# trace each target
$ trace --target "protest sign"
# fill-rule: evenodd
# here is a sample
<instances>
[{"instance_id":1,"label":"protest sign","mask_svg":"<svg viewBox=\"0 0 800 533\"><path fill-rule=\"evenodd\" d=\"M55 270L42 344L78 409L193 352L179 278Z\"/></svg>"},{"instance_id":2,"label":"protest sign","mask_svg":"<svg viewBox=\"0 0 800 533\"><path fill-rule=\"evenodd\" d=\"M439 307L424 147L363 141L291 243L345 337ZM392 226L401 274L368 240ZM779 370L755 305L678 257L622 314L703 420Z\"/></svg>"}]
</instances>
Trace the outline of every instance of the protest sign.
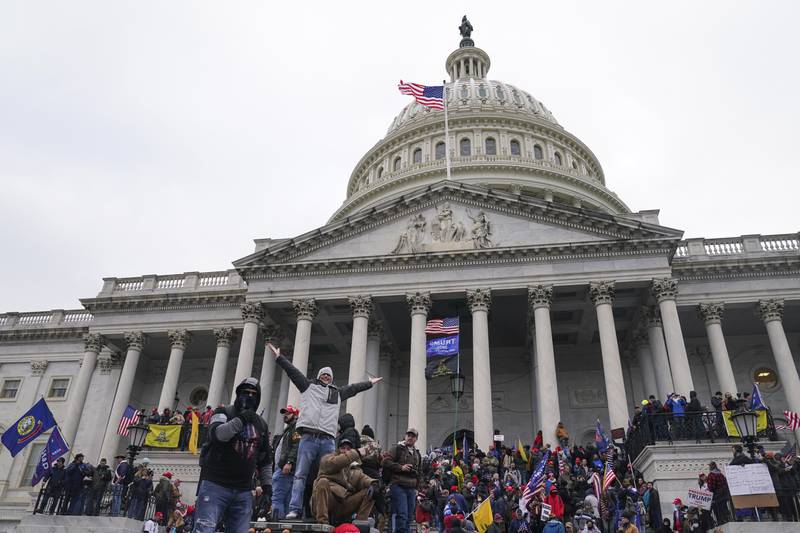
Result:
<instances>
[{"instance_id":1,"label":"protest sign","mask_svg":"<svg viewBox=\"0 0 800 533\"><path fill-rule=\"evenodd\" d=\"M689 507L695 507L706 510L710 510L713 496L711 492L705 490L690 488L687 495L686 504Z\"/></svg>"}]
</instances>

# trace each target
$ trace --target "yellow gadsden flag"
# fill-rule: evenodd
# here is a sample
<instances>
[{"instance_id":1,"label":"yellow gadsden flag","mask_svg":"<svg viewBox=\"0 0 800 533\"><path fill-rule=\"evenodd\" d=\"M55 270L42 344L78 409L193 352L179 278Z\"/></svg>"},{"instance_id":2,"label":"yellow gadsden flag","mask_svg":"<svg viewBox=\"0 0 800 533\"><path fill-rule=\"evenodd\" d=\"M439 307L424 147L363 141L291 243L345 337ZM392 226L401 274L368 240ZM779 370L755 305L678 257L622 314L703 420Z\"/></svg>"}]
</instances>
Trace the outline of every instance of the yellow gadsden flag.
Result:
<instances>
[{"instance_id":1,"label":"yellow gadsden flag","mask_svg":"<svg viewBox=\"0 0 800 533\"><path fill-rule=\"evenodd\" d=\"M191 431L188 446L190 453L197 455L198 453L199 426L199 418L197 413L193 412L190 414L191 418Z\"/></svg>"},{"instance_id":2,"label":"yellow gadsden flag","mask_svg":"<svg viewBox=\"0 0 800 533\"><path fill-rule=\"evenodd\" d=\"M723 411L722 413L728 435L732 437L738 437L740 436L733 421L731 420L730 416L736 412L734 411ZM756 427L757 431L764 431L768 426L767 411L762 409L757 409L757 425Z\"/></svg>"},{"instance_id":3,"label":"yellow gadsden flag","mask_svg":"<svg viewBox=\"0 0 800 533\"><path fill-rule=\"evenodd\" d=\"M528 458L523 445L521 439L518 438L517 448L521 458L527 465L528 459Z\"/></svg>"},{"instance_id":4,"label":"yellow gadsden flag","mask_svg":"<svg viewBox=\"0 0 800 533\"><path fill-rule=\"evenodd\" d=\"M145 440L145 445L153 447L174 448L178 447L181 428L181 425L164 425L150 424L148 433Z\"/></svg>"},{"instance_id":5,"label":"yellow gadsden flag","mask_svg":"<svg viewBox=\"0 0 800 533\"><path fill-rule=\"evenodd\" d=\"M493 522L493 517L490 498L486 498L476 509L473 513L473 521L479 533L484 533Z\"/></svg>"}]
</instances>

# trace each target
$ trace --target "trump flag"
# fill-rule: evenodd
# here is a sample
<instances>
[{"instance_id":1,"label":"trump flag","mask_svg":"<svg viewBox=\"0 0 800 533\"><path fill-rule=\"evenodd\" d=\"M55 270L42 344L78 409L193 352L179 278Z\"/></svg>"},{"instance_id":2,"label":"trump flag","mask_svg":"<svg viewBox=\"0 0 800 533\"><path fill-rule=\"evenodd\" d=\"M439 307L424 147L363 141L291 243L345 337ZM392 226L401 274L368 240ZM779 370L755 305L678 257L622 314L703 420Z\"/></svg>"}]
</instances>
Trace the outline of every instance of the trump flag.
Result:
<instances>
[{"instance_id":1,"label":"trump flag","mask_svg":"<svg viewBox=\"0 0 800 533\"><path fill-rule=\"evenodd\" d=\"M51 428L56 424L52 414L43 397L37 402L13 424L9 428L2 436L2 442L10 452L13 457L33 441L40 435Z\"/></svg>"},{"instance_id":2,"label":"trump flag","mask_svg":"<svg viewBox=\"0 0 800 533\"><path fill-rule=\"evenodd\" d=\"M54 462L68 451L69 447L64 440L57 426L49 437L47 444L43 450L38 464L31 481L31 486L37 485L41 480L50 470Z\"/></svg>"}]
</instances>

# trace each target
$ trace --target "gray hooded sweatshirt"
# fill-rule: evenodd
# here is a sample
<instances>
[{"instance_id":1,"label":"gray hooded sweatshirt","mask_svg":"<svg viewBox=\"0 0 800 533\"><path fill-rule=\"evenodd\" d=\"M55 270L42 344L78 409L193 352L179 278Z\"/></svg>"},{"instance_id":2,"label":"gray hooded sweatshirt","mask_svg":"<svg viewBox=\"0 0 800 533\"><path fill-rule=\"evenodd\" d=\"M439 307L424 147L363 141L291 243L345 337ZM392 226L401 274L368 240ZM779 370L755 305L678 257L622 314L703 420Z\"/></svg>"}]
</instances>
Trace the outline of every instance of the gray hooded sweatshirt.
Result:
<instances>
[{"instance_id":1,"label":"gray hooded sweatshirt","mask_svg":"<svg viewBox=\"0 0 800 533\"><path fill-rule=\"evenodd\" d=\"M332 372L329 367L322 368L317 375L317 379L310 380L284 357L280 355L275 361L285 371L292 382L301 393L299 405L300 414L296 426L297 430L302 433L304 429L313 432L321 432L334 438L337 432L340 407L340 402L372 387L372 383L368 381L351 384L338 388L333 385L327 385L318 379L322 373L329 373L332 377Z\"/></svg>"}]
</instances>

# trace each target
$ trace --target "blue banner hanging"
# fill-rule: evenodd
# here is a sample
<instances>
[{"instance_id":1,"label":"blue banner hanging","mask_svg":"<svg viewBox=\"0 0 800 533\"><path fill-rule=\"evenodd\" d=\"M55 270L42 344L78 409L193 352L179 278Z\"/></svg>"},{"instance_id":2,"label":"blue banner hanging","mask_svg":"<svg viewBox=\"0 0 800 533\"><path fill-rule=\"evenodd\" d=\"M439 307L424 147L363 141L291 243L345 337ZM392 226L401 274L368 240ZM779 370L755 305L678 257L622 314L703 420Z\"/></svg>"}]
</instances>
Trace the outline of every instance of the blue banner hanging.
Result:
<instances>
[{"instance_id":1,"label":"blue banner hanging","mask_svg":"<svg viewBox=\"0 0 800 533\"><path fill-rule=\"evenodd\" d=\"M429 339L426 344L426 354L428 358L442 357L458 355L459 351L459 335L452 335L454 336L441 337Z\"/></svg>"}]
</instances>

